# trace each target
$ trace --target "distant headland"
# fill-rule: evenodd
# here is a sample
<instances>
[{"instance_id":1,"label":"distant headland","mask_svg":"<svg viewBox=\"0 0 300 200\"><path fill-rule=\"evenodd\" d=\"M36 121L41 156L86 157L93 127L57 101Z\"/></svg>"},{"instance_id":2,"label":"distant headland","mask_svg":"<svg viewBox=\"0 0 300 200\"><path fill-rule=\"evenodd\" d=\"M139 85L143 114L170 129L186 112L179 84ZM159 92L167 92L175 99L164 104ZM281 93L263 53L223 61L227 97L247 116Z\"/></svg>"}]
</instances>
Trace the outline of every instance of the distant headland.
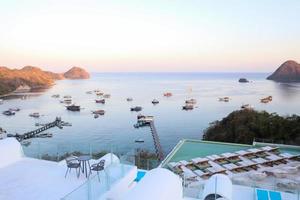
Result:
<instances>
[{"instance_id":1,"label":"distant headland","mask_svg":"<svg viewBox=\"0 0 300 200\"><path fill-rule=\"evenodd\" d=\"M273 74L266 78L269 80L273 80L277 82L300 82L300 64L295 61L291 60L284 62Z\"/></svg>"},{"instance_id":2,"label":"distant headland","mask_svg":"<svg viewBox=\"0 0 300 200\"><path fill-rule=\"evenodd\" d=\"M44 71L38 67L26 66L21 69L10 69L6 67L0 67L0 95L8 94L15 91L30 91L38 89L46 89L50 87L54 84L56 80L69 79L88 79L90 76L88 72L83 69L79 67L73 67L65 73L57 73L46 71Z\"/></svg>"}]
</instances>

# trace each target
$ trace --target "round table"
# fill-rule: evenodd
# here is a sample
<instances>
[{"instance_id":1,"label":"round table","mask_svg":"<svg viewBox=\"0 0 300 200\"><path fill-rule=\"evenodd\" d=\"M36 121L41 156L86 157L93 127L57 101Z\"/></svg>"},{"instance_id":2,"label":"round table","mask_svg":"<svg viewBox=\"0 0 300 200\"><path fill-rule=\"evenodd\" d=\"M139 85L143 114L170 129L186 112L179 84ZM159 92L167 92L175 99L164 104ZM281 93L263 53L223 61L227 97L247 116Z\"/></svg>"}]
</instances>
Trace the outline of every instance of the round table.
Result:
<instances>
[{"instance_id":1,"label":"round table","mask_svg":"<svg viewBox=\"0 0 300 200\"><path fill-rule=\"evenodd\" d=\"M86 179L88 175L87 174L87 166L88 164L90 170L90 164L89 160L91 160L91 156L89 155L82 155L77 158L80 163L81 168L83 175L85 172L86 176Z\"/></svg>"}]
</instances>

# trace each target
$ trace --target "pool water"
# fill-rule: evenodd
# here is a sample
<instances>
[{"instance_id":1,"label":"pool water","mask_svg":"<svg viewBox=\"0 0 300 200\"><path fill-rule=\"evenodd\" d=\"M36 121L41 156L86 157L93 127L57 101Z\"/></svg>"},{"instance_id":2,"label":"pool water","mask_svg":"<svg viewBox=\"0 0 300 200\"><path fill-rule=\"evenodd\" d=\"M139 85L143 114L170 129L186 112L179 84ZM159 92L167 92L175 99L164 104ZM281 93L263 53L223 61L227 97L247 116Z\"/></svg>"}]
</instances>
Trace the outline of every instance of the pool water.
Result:
<instances>
[{"instance_id":1,"label":"pool water","mask_svg":"<svg viewBox=\"0 0 300 200\"><path fill-rule=\"evenodd\" d=\"M137 182L138 182L145 176L146 172L144 171L139 171L137 172L137 176L135 180Z\"/></svg>"}]
</instances>

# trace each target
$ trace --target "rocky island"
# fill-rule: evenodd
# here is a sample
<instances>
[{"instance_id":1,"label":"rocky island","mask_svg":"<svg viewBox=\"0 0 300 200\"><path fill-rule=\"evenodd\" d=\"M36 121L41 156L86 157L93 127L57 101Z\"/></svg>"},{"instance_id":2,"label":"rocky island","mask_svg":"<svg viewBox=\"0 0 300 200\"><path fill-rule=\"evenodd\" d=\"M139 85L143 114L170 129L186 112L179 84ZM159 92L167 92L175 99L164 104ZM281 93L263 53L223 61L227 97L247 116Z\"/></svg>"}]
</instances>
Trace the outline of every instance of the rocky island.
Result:
<instances>
[{"instance_id":1,"label":"rocky island","mask_svg":"<svg viewBox=\"0 0 300 200\"><path fill-rule=\"evenodd\" d=\"M16 91L18 92L23 91L30 91L38 89L46 89L50 87L54 84L56 80L67 79L84 79L89 78L89 73L84 70L84 69L77 67L72 68L64 74L45 71L37 67L30 66L26 66L21 69L10 69L6 67L0 67L0 95L7 94Z\"/></svg>"},{"instance_id":2,"label":"rocky island","mask_svg":"<svg viewBox=\"0 0 300 200\"><path fill-rule=\"evenodd\" d=\"M295 61L291 60L284 62L273 74L266 78L269 80L273 80L279 82L300 82L300 64Z\"/></svg>"}]
</instances>

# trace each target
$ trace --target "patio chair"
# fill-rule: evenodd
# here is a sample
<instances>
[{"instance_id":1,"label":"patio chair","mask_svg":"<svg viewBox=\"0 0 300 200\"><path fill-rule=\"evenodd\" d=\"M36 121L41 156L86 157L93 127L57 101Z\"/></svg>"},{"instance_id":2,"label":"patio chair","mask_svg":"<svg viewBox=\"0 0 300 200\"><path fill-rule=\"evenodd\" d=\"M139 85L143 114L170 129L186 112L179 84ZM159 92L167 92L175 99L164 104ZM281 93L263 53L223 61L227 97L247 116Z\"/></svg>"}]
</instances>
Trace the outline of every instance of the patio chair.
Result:
<instances>
[{"instance_id":1,"label":"patio chair","mask_svg":"<svg viewBox=\"0 0 300 200\"><path fill-rule=\"evenodd\" d=\"M75 169L76 170L77 178L79 178L80 172L80 162L78 161L78 157L74 156L71 156L65 159L67 166L67 170L65 174L65 178L67 177L68 171L70 174L71 170L71 169Z\"/></svg>"},{"instance_id":2,"label":"patio chair","mask_svg":"<svg viewBox=\"0 0 300 200\"><path fill-rule=\"evenodd\" d=\"M104 170L105 162L105 160L100 160L98 163L91 165L90 169L90 173L89 176L91 175L92 171L96 171L97 173L98 179L100 183L100 181L99 172Z\"/></svg>"}]
</instances>

